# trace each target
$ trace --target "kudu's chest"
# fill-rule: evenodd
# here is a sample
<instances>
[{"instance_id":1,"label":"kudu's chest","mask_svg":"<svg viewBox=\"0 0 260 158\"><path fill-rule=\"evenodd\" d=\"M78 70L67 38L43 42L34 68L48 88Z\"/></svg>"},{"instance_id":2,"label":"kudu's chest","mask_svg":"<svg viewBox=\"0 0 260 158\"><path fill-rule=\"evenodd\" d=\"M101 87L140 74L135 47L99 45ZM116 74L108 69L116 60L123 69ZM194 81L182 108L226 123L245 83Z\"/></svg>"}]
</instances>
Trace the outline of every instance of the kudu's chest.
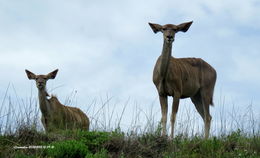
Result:
<instances>
[{"instance_id":1,"label":"kudu's chest","mask_svg":"<svg viewBox=\"0 0 260 158\"><path fill-rule=\"evenodd\" d=\"M176 65L175 63L169 63L167 69L164 74L160 71L160 61L157 61L157 62L154 68L153 75L153 81L158 91L159 95L164 96L172 96L174 97L177 93L179 94L181 98L186 98L195 95L195 94L198 90L200 86L199 75L200 74L199 69L195 68L191 66Z\"/></svg>"}]
</instances>

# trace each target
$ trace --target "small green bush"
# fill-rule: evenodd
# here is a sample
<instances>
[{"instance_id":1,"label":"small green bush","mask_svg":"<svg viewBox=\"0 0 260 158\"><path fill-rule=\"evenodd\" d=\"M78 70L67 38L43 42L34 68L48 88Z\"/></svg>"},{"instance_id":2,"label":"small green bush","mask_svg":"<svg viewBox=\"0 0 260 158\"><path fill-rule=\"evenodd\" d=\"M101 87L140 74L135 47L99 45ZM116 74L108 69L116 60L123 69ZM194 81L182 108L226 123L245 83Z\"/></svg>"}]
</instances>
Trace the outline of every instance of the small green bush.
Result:
<instances>
[{"instance_id":1,"label":"small green bush","mask_svg":"<svg viewBox=\"0 0 260 158\"><path fill-rule=\"evenodd\" d=\"M108 140L109 140L110 133L106 132L81 132L78 136L78 140L81 140L83 142L92 150L96 148L100 147L100 145L101 145Z\"/></svg>"},{"instance_id":2,"label":"small green bush","mask_svg":"<svg viewBox=\"0 0 260 158\"><path fill-rule=\"evenodd\" d=\"M47 155L51 157L58 158L73 158L71 157L80 158L84 158L89 152L88 148L87 147L84 143L74 140L68 140L60 142L55 142L50 145L55 147L47 149Z\"/></svg>"},{"instance_id":3,"label":"small green bush","mask_svg":"<svg viewBox=\"0 0 260 158\"><path fill-rule=\"evenodd\" d=\"M102 149L102 145L111 138L111 133L107 132L100 132L94 131L88 132L90 131L75 130L77 131L66 131L65 135L69 138L72 139L79 141L87 146L89 150L93 153L96 153L97 151Z\"/></svg>"}]
</instances>

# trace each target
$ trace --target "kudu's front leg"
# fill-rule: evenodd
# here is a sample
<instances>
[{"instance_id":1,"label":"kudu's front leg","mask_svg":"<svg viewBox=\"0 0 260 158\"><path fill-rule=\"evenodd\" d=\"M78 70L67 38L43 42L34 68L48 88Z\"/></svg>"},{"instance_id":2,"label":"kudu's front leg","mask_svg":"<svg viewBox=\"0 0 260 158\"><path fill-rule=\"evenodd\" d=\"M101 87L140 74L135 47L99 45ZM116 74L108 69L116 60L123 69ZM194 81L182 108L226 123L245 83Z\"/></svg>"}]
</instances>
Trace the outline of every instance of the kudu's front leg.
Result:
<instances>
[{"instance_id":1,"label":"kudu's front leg","mask_svg":"<svg viewBox=\"0 0 260 158\"><path fill-rule=\"evenodd\" d=\"M161 120L162 128L162 135L164 135L165 137L166 133L166 127L167 119L168 103L167 96L160 96L159 99L160 99L161 109L162 116Z\"/></svg>"}]
</instances>

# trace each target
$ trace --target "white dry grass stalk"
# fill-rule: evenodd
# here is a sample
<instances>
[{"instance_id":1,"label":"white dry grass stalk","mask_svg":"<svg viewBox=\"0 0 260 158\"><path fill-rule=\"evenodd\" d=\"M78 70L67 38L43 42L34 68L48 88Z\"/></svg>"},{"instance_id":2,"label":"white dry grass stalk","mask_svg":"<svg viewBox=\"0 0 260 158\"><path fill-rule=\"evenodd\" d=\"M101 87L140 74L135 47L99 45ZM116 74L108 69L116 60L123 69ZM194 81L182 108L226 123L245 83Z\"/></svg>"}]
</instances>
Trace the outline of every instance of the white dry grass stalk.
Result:
<instances>
[{"instance_id":1,"label":"white dry grass stalk","mask_svg":"<svg viewBox=\"0 0 260 158\"><path fill-rule=\"evenodd\" d=\"M37 105L37 100L31 96L27 99L23 99L19 98L14 87L12 85L8 85L8 87L3 98L1 106L0 117L0 134L11 134L16 132L19 128L23 127L27 127L34 128L40 130L42 130L40 126L39 117L39 109ZM8 94L11 90L13 95Z\"/></svg>"},{"instance_id":2,"label":"white dry grass stalk","mask_svg":"<svg viewBox=\"0 0 260 158\"><path fill-rule=\"evenodd\" d=\"M151 105L139 105L136 101L132 101L129 97L124 103L115 100L117 98L106 95L107 96L95 99L86 106L88 109L83 109L89 117L91 122L90 130L95 131L110 131L119 130L131 134L135 134L135 135L147 133L154 133L160 131L160 126L159 122L161 117L161 113L160 108L156 101L153 101ZM26 99L21 99L13 86L10 83L3 95L0 107L0 134L6 134L15 133L20 127L32 127L38 130L43 130L40 120L40 115L38 101L32 94ZM227 112L227 109L225 103L225 97L221 97L215 107L218 107L212 115L211 135L218 136L227 135L234 131L240 130L249 135L253 135L260 134L260 116L255 116L252 103L242 110L237 110L234 103L232 110ZM185 101L177 115L177 121L175 127L176 135L191 136L203 136L204 125L202 119L194 107L192 109L193 104L188 104ZM66 105L74 104L77 100L76 98L77 92L73 91L66 99ZM144 107L149 107L148 110L144 110ZM167 128L169 132L169 120ZM8 94L11 90L13 95ZM170 119L170 112L168 117Z\"/></svg>"}]
</instances>

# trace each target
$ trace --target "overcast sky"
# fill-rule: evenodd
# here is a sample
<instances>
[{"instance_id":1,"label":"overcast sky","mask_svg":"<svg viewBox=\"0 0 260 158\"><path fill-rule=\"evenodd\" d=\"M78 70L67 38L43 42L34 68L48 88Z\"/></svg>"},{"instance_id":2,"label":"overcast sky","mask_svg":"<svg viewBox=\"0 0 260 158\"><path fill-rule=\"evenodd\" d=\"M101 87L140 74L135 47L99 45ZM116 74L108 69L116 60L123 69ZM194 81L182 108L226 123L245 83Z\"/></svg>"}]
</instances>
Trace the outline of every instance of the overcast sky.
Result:
<instances>
[{"instance_id":1,"label":"overcast sky","mask_svg":"<svg viewBox=\"0 0 260 158\"><path fill-rule=\"evenodd\" d=\"M160 33L154 34L147 22L163 24L171 23L178 24L183 22L194 21L187 33L178 33L173 44L173 57L199 57L211 64L216 70L218 75L214 97L215 107L210 109L215 113L224 100L226 109L234 108L238 111L244 110L248 105L252 105L256 116L260 121L260 97L259 93L260 85L260 2L256 0L195 0L191 1L187 0L178 1L174 0L126 0L95 1L85 0L0 0L0 102L2 101L9 83L13 85L17 94L21 98L27 98L32 92L37 98L37 90L34 82L28 80L23 70L27 69L37 74L46 74L58 68L59 71L55 80L48 81L48 90L64 102L71 93L76 91L76 106L84 110L96 99L112 97L117 104L121 105L129 100L128 109L132 109L136 104L145 109L149 109L152 104L158 112L156 117L161 118L160 107L155 86L152 81L152 73L155 62L161 52L163 39ZM191 102L183 100L181 104L188 104L190 108L195 109ZM11 90L9 95L14 96Z\"/></svg>"}]
</instances>

